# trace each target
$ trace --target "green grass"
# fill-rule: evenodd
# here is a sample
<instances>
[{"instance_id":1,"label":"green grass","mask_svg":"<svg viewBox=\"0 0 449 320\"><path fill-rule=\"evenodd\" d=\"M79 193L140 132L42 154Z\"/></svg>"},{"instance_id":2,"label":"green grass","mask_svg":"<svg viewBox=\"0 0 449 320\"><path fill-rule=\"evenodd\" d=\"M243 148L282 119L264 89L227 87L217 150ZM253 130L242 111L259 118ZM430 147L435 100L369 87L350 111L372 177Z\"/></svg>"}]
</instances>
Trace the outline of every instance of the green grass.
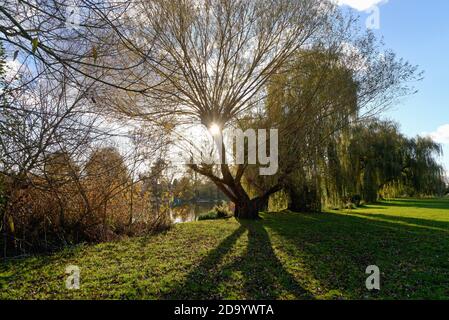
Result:
<instances>
[{"instance_id":1,"label":"green grass","mask_svg":"<svg viewBox=\"0 0 449 320\"><path fill-rule=\"evenodd\" d=\"M105 299L276 299L449 299L449 199L436 200L397 200L350 211L315 214L300 214L288 213L264 214L261 221L240 223L234 219L195 222L177 225L169 231L159 235L88 246L80 246L48 256L38 256L9 260L0 264L0 299L92 298ZM368 265L378 265L381 271L381 292L370 292L365 287L365 270ZM81 290L70 291L65 288L65 269L67 265L78 265L81 270Z\"/></svg>"}]
</instances>

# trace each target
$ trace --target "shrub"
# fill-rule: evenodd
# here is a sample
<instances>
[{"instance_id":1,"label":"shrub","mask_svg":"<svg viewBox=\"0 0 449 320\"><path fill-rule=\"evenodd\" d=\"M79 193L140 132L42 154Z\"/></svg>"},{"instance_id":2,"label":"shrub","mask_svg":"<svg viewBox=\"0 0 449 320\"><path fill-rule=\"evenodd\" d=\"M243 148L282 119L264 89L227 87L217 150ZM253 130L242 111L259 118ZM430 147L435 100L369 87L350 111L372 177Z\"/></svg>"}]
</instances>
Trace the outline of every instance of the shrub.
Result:
<instances>
[{"instance_id":1,"label":"shrub","mask_svg":"<svg viewBox=\"0 0 449 320\"><path fill-rule=\"evenodd\" d=\"M216 205L213 210L216 214L218 218L226 218L233 215L229 208L225 203L220 204L222 205Z\"/></svg>"},{"instance_id":2,"label":"shrub","mask_svg":"<svg viewBox=\"0 0 449 320\"><path fill-rule=\"evenodd\" d=\"M362 199L361 195L357 194L356 194L351 197L351 203L355 205L356 207L360 207Z\"/></svg>"},{"instance_id":3,"label":"shrub","mask_svg":"<svg viewBox=\"0 0 449 320\"><path fill-rule=\"evenodd\" d=\"M124 235L138 235L165 230L172 224L167 210L155 213L150 204L151 193L145 190L142 182L131 186L119 154L112 150L101 150L94 154L83 168L75 163L67 155L60 153L52 155L45 160L45 175L33 175L0 177L0 244L4 256L56 250L66 245L88 242L99 242L113 240Z\"/></svg>"},{"instance_id":4,"label":"shrub","mask_svg":"<svg viewBox=\"0 0 449 320\"><path fill-rule=\"evenodd\" d=\"M213 209L207 213L199 216L197 220L206 220L223 219L232 216L232 213L228 206L224 203L220 204L222 205L215 205Z\"/></svg>"},{"instance_id":5,"label":"shrub","mask_svg":"<svg viewBox=\"0 0 449 320\"><path fill-rule=\"evenodd\" d=\"M200 215L198 218L199 221L206 220L211 220L218 219L217 213L216 212L212 210L213 211L210 211L205 214Z\"/></svg>"}]
</instances>

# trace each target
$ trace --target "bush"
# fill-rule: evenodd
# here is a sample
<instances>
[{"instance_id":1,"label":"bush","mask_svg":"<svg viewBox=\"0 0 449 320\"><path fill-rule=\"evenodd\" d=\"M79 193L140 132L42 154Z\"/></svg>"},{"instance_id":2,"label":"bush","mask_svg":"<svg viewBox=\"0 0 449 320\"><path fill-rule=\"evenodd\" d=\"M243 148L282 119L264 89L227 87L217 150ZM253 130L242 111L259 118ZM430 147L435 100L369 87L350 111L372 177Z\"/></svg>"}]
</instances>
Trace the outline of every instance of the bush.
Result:
<instances>
[{"instance_id":1,"label":"bush","mask_svg":"<svg viewBox=\"0 0 449 320\"><path fill-rule=\"evenodd\" d=\"M126 188L121 192L107 198L107 207L103 203L104 199L95 192L102 185L87 186L85 181L81 181L80 186L83 190L77 190L75 185L69 182L57 189L49 190L36 188L32 185L15 189L6 182L7 195L0 193L0 248L9 256L58 250L63 246L87 242L95 243L114 240L124 236L141 235L166 230L171 224L170 217L167 213L154 214L148 204L149 194L141 195L136 185L133 197L133 220L130 219L129 195L130 190ZM2 203L2 199L8 199ZM83 193L87 195L82 198Z\"/></svg>"},{"instance_id":2,"label":"bush","mask_svg":"<svg viewBox=\"0 0 449 320\"><path fill-rule=\"evenodd\" d=\"M198 218L199 221L206 220L213 220L218 219L217 213L215 211L211 210L205 214L200 215Z\"/></svg>"},{"instance_id":3,"label":"bush","mask_svg":"<svg viewBox=\"0 0 449 320\"><path fill-rule=\"evenodd\" d=\"M205 214L199 216L197 220L206 220L223 219L232 216L232 213L228 206L224 203L223 204L214 206L212 210Z\"/></svg>"},{"instance_id":4,"label":"bush","mask_svg":"<svg viewBox=\"0 0 449 320\"><path fill-rule=\"evenodd\" d=\"M355 205L356 207L360 207L362 199L361 195L357 194L351 197L351 203Z\"/></svg>"},{"instance_id":5,"label":"bush","mask_svg":"<svg viewBox=\"0 0 449 320\"><path fill-rule=\"evenodd\" d=\"M225 203L220 204L222 205L216 205L213 210L214 211L215 211L218 218L226 218L232 216L232 213L229 208Z\"/></svg>"},{"instance_id":6,"label":"bush","mask_svg":"<svg viewBox=\"0 0 449 320\"><path fill-rule=\"evenodd\" d=\"M361 206L362 200L362 199L361 195L357 194L349 196L343 198L343 208L348 209L356 209L356 208Z\"/></svg>"}]
</instances>

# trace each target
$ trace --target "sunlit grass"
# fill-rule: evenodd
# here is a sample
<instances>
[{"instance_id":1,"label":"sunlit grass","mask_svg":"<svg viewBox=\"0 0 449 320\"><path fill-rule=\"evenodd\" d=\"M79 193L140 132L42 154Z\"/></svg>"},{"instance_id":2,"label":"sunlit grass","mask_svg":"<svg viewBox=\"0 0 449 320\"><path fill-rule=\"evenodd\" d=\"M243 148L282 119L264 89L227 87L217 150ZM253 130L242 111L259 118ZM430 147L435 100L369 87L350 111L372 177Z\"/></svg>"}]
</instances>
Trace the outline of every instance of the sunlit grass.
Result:
<instances>
[{"instance_id":1,"label":"sunlit grass","mask_svg":"<svg viewBox=\"0 0 449 320\"><path fill-rule=\"evenodd\" d=\"M290 213L264 214L261 221L240 223L234 219L195 222L177 225L169 231L158 235L95 245L78 246L49 256L40 256L9 260L0 264L0 299L82 298L105 299L212 299L353 299L386 299L449 298L449 200L414 200L410 199L385 202L356 210L315 214L302 214ZM373 264L379 266L381 273L381 292L370 292L365 287L366 267ZM81 290L70 291L65 288L65 267L70 264L79 266L81 270Z\"/></svg>"}]
</instances>

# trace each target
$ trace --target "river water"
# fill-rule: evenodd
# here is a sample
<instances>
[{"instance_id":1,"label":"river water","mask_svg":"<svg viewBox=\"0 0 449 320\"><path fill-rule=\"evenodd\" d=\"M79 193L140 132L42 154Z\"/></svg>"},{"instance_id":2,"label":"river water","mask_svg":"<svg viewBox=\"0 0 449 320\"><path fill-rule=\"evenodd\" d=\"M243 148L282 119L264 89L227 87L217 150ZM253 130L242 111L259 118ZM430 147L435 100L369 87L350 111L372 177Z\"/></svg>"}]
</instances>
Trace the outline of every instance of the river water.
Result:
<instances>
[{"instance_id":1,"label":"river water","mask_svg":"<svg viewBox=\"0 0 449 320\"><path fill-rule=\"evenodd\" d=\"M174 224L181 223L192 222L198 220L199 216L207 213L213 209L216 204L212 202L210 203L204 203L190 204L177 207L170 209L170 215L171 219Z\"/></svg>"}]
</instances>

